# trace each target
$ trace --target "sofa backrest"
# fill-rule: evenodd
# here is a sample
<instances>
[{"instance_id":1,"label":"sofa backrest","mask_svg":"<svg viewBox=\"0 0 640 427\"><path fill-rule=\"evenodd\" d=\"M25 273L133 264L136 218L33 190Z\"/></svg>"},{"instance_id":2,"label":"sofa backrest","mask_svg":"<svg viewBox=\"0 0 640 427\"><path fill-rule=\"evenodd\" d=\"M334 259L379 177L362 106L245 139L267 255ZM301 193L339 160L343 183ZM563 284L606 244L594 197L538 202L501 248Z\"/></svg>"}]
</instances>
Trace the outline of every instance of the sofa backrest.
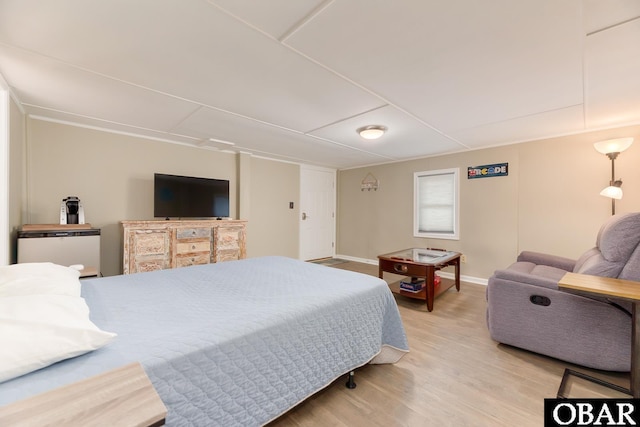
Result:
<instances>
[{"instance_id":1,"label":"sofa backrest","mask_svg":"<svg viewBox=\"0 0 640 427\"><path fill-rule=\"evenodd\" d=\"M622 271L619 275L618 278L627 280L640 281L640 245L638 245L635 250L632 254L629 260L625 265Z\"/></svg>"},{"instance_id":2,"label":"sofa backrest","mask_svg":"<svg viewBox=\"0 0 640 427\"><path fill-rule=\"evenodd\" d=\"M576 263L574 270L577 273L608 277L617 277L629 280L640 280L640 212L613 216L602 225L596 240L596 247L591 249L581 256Z\"/></svg>"}]
</instances>

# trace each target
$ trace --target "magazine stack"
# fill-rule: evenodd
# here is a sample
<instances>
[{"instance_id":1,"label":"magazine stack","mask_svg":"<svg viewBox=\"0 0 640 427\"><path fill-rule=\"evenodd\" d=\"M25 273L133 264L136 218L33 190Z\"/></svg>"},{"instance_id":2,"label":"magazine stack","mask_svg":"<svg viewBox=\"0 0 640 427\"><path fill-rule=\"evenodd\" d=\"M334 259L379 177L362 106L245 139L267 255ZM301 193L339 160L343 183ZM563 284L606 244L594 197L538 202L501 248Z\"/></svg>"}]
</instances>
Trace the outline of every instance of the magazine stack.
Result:
<instances>
[{"instance_id":1,"label":"magazine stack","mask_svg":"<svg viewBox=\"0 0 640 427\"><path fill-rule=\"evenodd\" d=\"M407 278L400 281L400 290L413 293L417 293L423 290L426 284L425 279L412 277L413 278ZM441 280L440 275L434 274L434 288L437 289L440 284Z\"/></svg>"},{"instance_id":2,"label":"magazine stack","mask_svg":"<svg viewBox=\"0 0 640 427\"><path fill-rule=\"evenodd\" d=\"M408 278L400 281L400 289L404 291L415 293L420 292L425 286L425 280L416 278Z\"/></svg>"}]
</instances>

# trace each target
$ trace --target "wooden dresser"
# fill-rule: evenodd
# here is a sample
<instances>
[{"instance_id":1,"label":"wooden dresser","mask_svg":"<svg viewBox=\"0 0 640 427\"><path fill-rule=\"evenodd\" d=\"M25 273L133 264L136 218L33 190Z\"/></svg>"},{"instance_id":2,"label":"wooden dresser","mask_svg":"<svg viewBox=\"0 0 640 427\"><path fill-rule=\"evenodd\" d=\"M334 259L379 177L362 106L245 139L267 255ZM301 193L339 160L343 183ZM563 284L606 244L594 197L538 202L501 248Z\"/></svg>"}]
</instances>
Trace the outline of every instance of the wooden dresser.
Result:
<instances>
[{"instance_id":1,"label":"wooden dresser","mask_svg":"<svg viewBox=\"0 0 640 427\"><path fill-rule=\"evenodd\" d=\"M232 260L242 259L246 258L246 221L242 220L152 220L148 221L122 221L123 239L123 274L173 268Z\"/></svg>"}]
</instances>

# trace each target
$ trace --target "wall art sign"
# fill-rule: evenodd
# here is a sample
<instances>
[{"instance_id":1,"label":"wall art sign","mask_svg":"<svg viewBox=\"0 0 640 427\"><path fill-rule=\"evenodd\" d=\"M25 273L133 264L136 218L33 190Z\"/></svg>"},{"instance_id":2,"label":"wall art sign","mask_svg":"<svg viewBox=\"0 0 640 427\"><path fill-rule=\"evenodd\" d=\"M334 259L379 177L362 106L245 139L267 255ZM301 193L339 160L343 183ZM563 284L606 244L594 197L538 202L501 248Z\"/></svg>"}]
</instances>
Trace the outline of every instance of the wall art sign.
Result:
<instances>
[{"instance_id":1,"label":"wall art sign","mask_svg":"<svg viewBox=\"0 0 640 427\"><path fill-rule=\"evenodd\" d=\"M499 164L484 165L478 166L468 167L468 179L483 178L489 177L506 176L508 175L508 163L497 163Z\"/></svg>"}]
</instances>

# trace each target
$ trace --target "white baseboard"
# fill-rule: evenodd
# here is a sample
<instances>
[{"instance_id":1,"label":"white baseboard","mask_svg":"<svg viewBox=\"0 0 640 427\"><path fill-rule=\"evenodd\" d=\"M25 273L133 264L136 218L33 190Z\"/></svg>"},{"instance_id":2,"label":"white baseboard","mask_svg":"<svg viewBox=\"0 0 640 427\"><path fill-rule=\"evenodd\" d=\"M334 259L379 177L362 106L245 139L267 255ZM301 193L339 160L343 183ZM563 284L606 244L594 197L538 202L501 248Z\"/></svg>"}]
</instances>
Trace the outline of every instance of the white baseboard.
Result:
<instances>
[{"instance_id":1,"label":"white baseboard","mask_svg":"<svg viewBox=\"0 0 640 427\"><path fill-rule=\"evenodd\" d=\"M349 261L358 262L373 265L378 265L378 260L374 260L362 258L354 257L346 255L340 255L338 254L334 257ZM472 283L486 286L488 283L488 279L475 277L471 276L461 275L460 280L464 282ZM454 279L454 273L444 271L440 271L438 274L442 277L449 279Z\"/></svg>"}]
</instances>

